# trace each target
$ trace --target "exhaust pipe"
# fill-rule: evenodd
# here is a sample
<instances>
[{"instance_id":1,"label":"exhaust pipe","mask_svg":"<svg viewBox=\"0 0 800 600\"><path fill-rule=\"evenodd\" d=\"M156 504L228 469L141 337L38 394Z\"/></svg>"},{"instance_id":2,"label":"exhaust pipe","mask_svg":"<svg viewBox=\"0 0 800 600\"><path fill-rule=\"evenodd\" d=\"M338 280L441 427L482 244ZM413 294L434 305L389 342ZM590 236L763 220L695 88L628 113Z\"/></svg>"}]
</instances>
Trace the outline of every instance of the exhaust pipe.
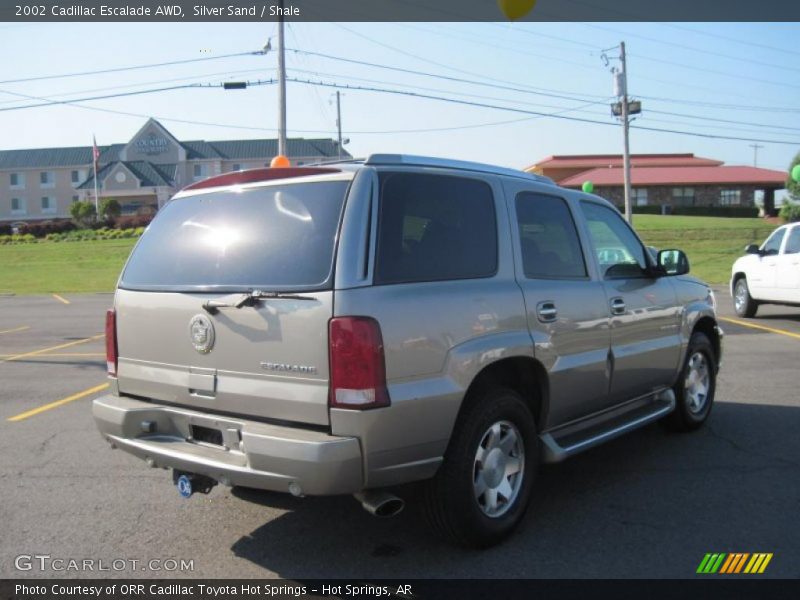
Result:
<instances>
[{"instance_id":1,"label":"exhaust pipe","mask_svg":"<svg viewBox=\"0 0 800 600\"><path fill-rule=\"evenodd\" d=\"M217 483L216 481L206 476L173 470L173 481L182 497L187 498L191 497L195 493L208 494Z\"/></svg>"},{"instance_id":2,"label":"exhaust pipe","mask_svg":"<svg viewBox=\"0 0 800 600\"><path fill-rule=\"evenodd\" d=\"M354 494L354 498L361 503L362 507L368 512L374 516L387 518L397 515L403 510L405 503L401 498L387 492L378 490L368 490Z\"/></svg>"}]
</instances>

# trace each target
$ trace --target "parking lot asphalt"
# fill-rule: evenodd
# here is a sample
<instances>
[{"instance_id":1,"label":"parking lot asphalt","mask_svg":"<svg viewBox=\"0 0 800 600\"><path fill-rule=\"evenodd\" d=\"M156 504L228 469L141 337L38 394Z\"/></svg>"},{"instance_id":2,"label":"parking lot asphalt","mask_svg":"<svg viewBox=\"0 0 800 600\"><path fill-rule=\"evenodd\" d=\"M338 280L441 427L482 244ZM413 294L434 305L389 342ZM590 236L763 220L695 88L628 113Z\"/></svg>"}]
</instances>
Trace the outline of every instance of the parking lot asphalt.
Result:
<instances>
[{"instance_id":1,"label":"parking lot asphalt","mask_svg":"<svg viewBox=\"0 0 800 600\"><path fill-rule=\"evenodd\" d=\"M285 495L214 488L211 493L184 500L177 494L168 471L147 468L143 462L109 447L96 432L90 410L91 399L104 392L103 318L111 295L0 297L0 577L172 577L397 578L666 578L692 577L707 552L767 552L775 554L764 575L747 577L800 577L800 370L800 309L763 307L758 318L736 323L727 291L718 292L726 349L714 409L706 428L691 434L669 434L655 424L540 472L532 504L520 531L503 545L481 552L456 549L436 539L425 525L414 489L406 489L407 509L394 519L381 520L369 515L350 497L296 499ZM126 561L124 568L94 571L17 570L14 559L21 555L48 555L52 558ZM143 570L142 563L154 559L193 560L193 570L172 572Z\"/></svg>"}]
</instances>

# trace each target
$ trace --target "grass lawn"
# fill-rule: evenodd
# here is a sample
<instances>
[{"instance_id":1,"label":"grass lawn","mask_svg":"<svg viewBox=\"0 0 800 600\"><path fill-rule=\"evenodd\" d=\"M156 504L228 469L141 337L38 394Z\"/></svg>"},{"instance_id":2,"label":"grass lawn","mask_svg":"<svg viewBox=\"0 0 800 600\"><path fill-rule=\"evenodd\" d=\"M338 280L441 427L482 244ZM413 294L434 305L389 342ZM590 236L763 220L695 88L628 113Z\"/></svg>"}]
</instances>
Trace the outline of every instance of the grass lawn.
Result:
<instances>
[{"instance_id":1,"label":"grass lawn","mask_svg":"<svg viewBox=\"0 0 800 600\"><path fill-rule=\"evenodd\" d=\"M744 253L744 247L751 243L761 244L777 226L760 219L643 215L634 215L634 226L642 238L647 244L660 249L677 248L684 250L689 257L692 274L710 283L726 283L730 277L730 270L734 261Z\"/></svg>"},{"instance_id":2,"label":"grass lawn","mask_svg":"<svg viewBox=\"0 0 800 600\"><path fill-rule=\"evenodd\" d=\"M0 293L9 292L21 294L66 293L112 291L125 261L136 240L131 239L71 242L45 242L32 244L0 245ZM660 249L679 248L685 251L689 257L693 274L710 283L724 283L728 281L732 264L748 243L761 243L776 226L759 219L641 215L634 215L634 225L646 243Z\"/></svg>"},{"instance_id":3,"label":"grass lawn","mask_svg":"<svg viewBox=\"0 0 800 600\"><path fill-rule=\"evenodd\" d=\"M121 239L71 242L45 242L29 244L0 245L0 293L11 292L19 294L65 293L113 291L119 274L136 239Z\"/></svg>"}]
</instances>

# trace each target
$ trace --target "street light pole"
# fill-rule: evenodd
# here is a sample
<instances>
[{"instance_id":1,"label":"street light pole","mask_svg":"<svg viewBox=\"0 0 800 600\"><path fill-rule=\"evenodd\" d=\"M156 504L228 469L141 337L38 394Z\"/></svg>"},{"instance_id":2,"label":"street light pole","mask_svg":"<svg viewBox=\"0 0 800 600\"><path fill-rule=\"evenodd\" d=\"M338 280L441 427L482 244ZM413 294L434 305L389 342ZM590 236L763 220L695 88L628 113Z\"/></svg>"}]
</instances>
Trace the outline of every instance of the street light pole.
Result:
<instances>
[{"instance_id":1,"label":"street light pole","mask_svg":"<svg viewBox=\"0 0 800 600\"><path fill-rule=\"evenodd\" d=\"M287 156L286 137L286 78L285 55L284 32L283 1L280 2L280 11L278 23L278 67L279 89L279 120L278 127L279 131L278 140L278 155Z\"/></svg>"}]
</instances>

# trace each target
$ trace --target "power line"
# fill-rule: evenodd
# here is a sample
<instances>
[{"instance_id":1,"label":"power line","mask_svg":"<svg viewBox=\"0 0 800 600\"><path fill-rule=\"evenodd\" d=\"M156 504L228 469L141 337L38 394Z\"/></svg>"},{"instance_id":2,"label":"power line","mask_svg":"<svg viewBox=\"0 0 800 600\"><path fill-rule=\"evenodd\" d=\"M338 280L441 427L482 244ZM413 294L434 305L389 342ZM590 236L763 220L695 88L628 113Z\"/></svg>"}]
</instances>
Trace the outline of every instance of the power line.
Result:
<instances>
[{"instance_id":1,"label":"power line","mask_svg":"<svg viewBox=\"0 0 800 600\"><path fill-rule=\"evenodd\" d=\"M623 35L624 36L645 40L649 42L665 45L683 50L695 52L742 62L779 69L800 72L800 68L774 63L757 60L745 56L728 54L675 42L654 38L650 36L643 35L599 25L591 23L582 23L582 25L595 29Z\"/></svg>"},{"instance_id":2,"label":"power line","mask_svg":"<svg viewBox=\"0 0 800 600\"><path fill-rule=\"evenodd\" d=\"M630 55L639 59L645 60L662 64L667 64L691 70L719 75L736 79L777 86L795 88L800 88L800 85L752 77L739 75L717 70L679 62L666 59L653 57L636 53L631 53Z\"/></svg>"},{"instance_id":3,"label":"power line","mask_svg":"<svg viewBox=\"0 0 800 600\"><path fill-rule=\"evenodd\" d=\"M479 44L519 54L525 54L572 65L584 69L595 71L594 67L568 60L558 56L534 53L524 50L502 46L485 42L482 38L458 36L417 27L420 30L457 39L470 39ZM637 56L646 60L651 60L697 70L709 72L731 77L776 85L792 87L800 87L770 80L762 80L724 72L707 69L651 57L631 54L631 56ZM371 38L365 35L338 25L356 35L381 46L421 60L430 61ZM596 50L600 49L596 46L567 38L542 34L546 37L580 45ZM682 82L681 86L718 93L720 89ZM672 85L676 82L651 77L639 74L638 79ZM539 33L523 29L516 30L536 37Z\"/></svg>"},{"instance_id":4,"label":"power line","mask_svg":"<svg viewBox=\"0 0 800 600\"><path fill-rule=\"evenodd\" d=\"M751 41L746 41L739 38L712 33L674 24L665 23L666 26L700 35L725 40L748 46L761 48L793 55L800 55L800 52L796 51Z\"/></svg>"},{"instance_id":5,"label":"power line","mask_svg":"<svg viewBox=\"0 0 800 600\"><path fill-rule=\"evenodd\" d=\"M291 48L287 48L287 52L317 56L331 60L403 73L455 82L492 88L521 93L537 95L574 101L585 102L588 98L601 99L607 96L580 94L583 98L554 92L546 88L524 87L513 87L521 84L499 85L482 81L471 80L447 75L430 73L399 67L379 64L361 60L341 57L323 53Z\"/></svg>"},{"instance_id":6,"label":"power line","mask_svg":"<svg viewBox=\"0 0 800 600\"><path fill-rule=\"evenodd\" d=\"M222 76L229 77L235 75L258 73L263 73L265 69L251 69L210 73L184 77L180 77L142 82L98 88L85 89L71 92L63 92L48 94L48 100L69 96L121 89L125 89L147 85L154 85L179 81L187 81ZM26 98L32 98L24 94L16 93L0 89L0 93ZM19 100L2 100L0 104L8 104L20 102Z\"/></svg>"},{"instance_id":7,"label":"power line","mask_svg":"<svg viewBox=\"0 0 800 600\"><path fill-rule=\"evenodd\" d=\"M0 85L7 84L37 81L77 77L92 75L120 72L192 63L223 59L228 58L255 55L265 55L264 51L260 50L258 51L242 52L229 54L164 62L112 68L99 70L69 73L65 74L55 74L7 80L0 81Z\"/></svg>"},{"instance_id":8,"label":"power line","mask_svg":"<svg viewBox=\"0 0 800 600\"><path fill-rule=\"evenodd\" d=\"M221 84L209 85L211 84L186 84L179 85L120 93L88 97L71 100L52 100L35 104L0 108L0 112L42 107L63 104L69 104L77 102L82 102L139 95L192 88L199 89L207 88L222 87ZM14 95L23 95L5 91L3 93Z\"/></svg>"},{"instance_id":9,"label":"power line","mask_svg":"<svg viewBox=\"0 0 800 600\"><path fill-rule=\"evenodd\" d=\"M512 112L600 125L609 126L618 126L614 123L552 113L545 113L507 106L494 105L466 100L437 96L408 91L359 86L346 85L330 82L303 80L292 78L286 80L309 85L315 85L337 89L344 89L376 92L435 100L464 105ZM737 137L714 134L648 127L644 126L632 126L632 128L649 131L677 134L712 139L722 139L739 141L758 142L791 145L799 145L800 141L792 142L788 141ZM259 85L261 82L254 82L249 85Z\"/></svg>"}]
</instances>

